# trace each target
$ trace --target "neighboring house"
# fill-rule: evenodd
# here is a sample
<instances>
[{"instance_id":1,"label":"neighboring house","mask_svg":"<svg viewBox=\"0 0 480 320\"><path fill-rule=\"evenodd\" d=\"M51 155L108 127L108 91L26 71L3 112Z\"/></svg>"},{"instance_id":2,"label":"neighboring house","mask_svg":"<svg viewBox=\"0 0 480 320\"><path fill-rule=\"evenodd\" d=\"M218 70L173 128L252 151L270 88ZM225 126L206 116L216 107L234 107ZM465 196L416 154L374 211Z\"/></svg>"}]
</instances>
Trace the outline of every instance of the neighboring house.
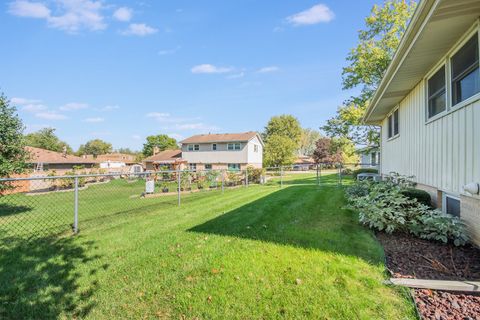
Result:
<instances>
[{"instance_id":1,"label":"neighboring house","mask_svg":"<svg viewBox=\"0 0 480 320\"><path fill-rule=\"evenodd\" d=\"M99 155L95 157L92 155L84 155L83 158L88 159L94 161L98 163L100 168L105 169L117 169L122 168L136 164L136 157L135 155L119 153L108 153L110 154Z\"/></svg>"},{"instance_id":2,"label":"neighboring house","mask_svg":"<svg viewBox=\"0 0 480 320\"><path fill-rule=\"evenodd\" d=\"M182 157L182 150L166 150L157 153L154 150L155 154L143 160L145 167L147 171L155 171L168 169L169 170L183 170L186 166L186 161Z\"/></svg>"},{"instance_id":3,"label":"neighboring house","mask_svg":"<svg viewBox=\"0 0 480 320\"><path fill-rule=\"evenodd\" d=\"M293 168L295 170L306 170L313 169L316 165L316 164L313 158L309 156L298 156L296 160L294 161Z\"/></svg>"},{"instance_id":4,"label":"neighboring house","mask_svg":"<svg viewBox=\"0 0 480 320\"><path fill-rule=\"evenodd\" d=\"M421 0L417 9L391 63L386 72L371 102L364 119L366 123L381 126L381 173L386 174L393 171L406 175L414 175L419 188L426 190L430 193L436 206L451 214L459 216L467 222L474 242L480 245L480 197L478 193L478 184L480 180L480 107L479 32L480 0Z\"/></svg>"},{"instance_id":5,"label":"neighboring house","mask_svg":"<svg viewBox=\"0 0 480 320\"><path fill-rule=\"evenodd\" d=\"M357 149L356 152L360 157L360 167L363 168L378 168L380 163L380 152L378 147L364 147L366 148Z\"/></svg>"},{"instance_id":6,"label":"neighboring house","mask_svg":"<svg viewBox=\"0 0 480 320\"><path fill-rule=\"evenodd\" d=\"M192 136L180 142L181 144L182 158L188 163L189 169L194 170L226 169L231 170L244 170L248 166L252 166L258 168L262 168L263 156L263 142L260 136L257 132L246 132L244 133L220 134L205 134Z\"/></svg>"},{"instance_id":7,"label":"neighboring house","mask_svg":"<svg viewBox=\"0 0 480 320\"><path fill-rule=\"evenodd\" d=\"M48 171L54 171L60 175L68 171L72 171L75 167L91 168L95 167L96 163L95 161L67 154L64 152L62 153L39 148L26 146L26 150L30 153L30 158L28 162L30 164L34 174L42 174Z\"/></svg>"}]
</instances>

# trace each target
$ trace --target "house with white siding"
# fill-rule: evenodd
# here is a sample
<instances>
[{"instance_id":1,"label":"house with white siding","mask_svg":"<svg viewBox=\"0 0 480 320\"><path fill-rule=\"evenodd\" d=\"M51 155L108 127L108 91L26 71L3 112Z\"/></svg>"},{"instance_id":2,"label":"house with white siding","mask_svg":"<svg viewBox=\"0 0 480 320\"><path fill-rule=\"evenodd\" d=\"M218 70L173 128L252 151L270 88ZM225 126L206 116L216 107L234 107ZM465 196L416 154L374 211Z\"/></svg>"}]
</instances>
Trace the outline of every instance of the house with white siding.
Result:
<instances>
[{"instance_id":1,"label":"house with white siding","mask_svg":"<svg viewBox=\"0 0 480 320\"><path fill-rule=\"evenodd\" d=\"M480 244L480 198L479 194L480 172L480 104L479 35L480 0L421 0L408 28L371 102L364 120L367 124L378 125L381 129L381 151L380 170L383 175L392 172L414 176L419 188L426 190L431 194L435 205L445 212L459 216L466 221L475 243Z\"/></svg>"},{"instance_id":2,"label":"house with white siding","mask_svg":"<svg viewBox=\"0 0 480 320\"><path fill-rule=\"evenodd\" d=\"M256 168L261 168L263 161L263 142L261 136L256 132L216 134L201 134L190 137L180 142L181 146L181 156L191 170L221 170L225 169L232 170L244 170L248 166L252 166Z\"/></svg>"}]
</instances>

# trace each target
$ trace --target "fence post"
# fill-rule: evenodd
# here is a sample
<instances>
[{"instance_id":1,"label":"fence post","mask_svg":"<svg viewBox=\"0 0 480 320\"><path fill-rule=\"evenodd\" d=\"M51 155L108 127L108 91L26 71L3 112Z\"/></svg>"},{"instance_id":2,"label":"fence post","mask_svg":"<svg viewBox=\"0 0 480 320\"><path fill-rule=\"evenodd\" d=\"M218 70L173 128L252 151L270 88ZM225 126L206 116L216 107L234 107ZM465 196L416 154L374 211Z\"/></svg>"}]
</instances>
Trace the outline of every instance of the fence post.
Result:
<instances>
[{"instance_id":1,"label":"fence post","mask_svg":"<svg viewBox=\"0 0 480 320\"><path fill-rule=\"evenodd\" d=\"M247 188L249 183L248 178L248 169L246 169L245 172L245 185Z\"/></svg>"},{"instance_id":2,"label":"fence post","mask_svg":"<svg viewBox=\"0 0 480 320\"><path fill-rule=\"evenodd\" d=\"M181 202L181 182L180 169L178 169L177 172L177 185L178 189L177 187L178 199L178 205L180 208Z\"/></svg>"},{"instance_id":3,"label":"fence post","mask_svg":"<svg viewBox=\"0 0 480 320\"><path fill-rule=\"evenodd\" d=\"M341 162L339 168L340 182L340 186L344 185L343 184L342 178L343 179L342 173L343 169L343 165Z\"/></svg>"},{"instance_id":4,"label":"fence post","mask_svg":"<svg viewBox=\"0 0 480 320\"><path fill-rule=\"evenodd\" d=\"M317 186L321 185L320 184L319 169L319 164L317 164L316 167L316 174Z\"/></svg>"},{"instance_id":5,"label":"fence post","mask_svg":"<svg viewBox=\"0 0 480 320\"><path fill-rule=\"evenodd\" d=\"M280 167L280 169L281 183L280 185L282 189L283 187L283 166Z\"/></svg>"},{"instance_id":6,"label":"fence post","mask_svg":"<svg viewBox=\"0 0 480 320\"><path fill-rule=\"evenodd\" d=\"M73 229L73 233L76 234L78 233L78 177L75 177L74 180L74 218Z\"/></svg>"},{"instance_id":7,"label":"fence post","mask_svg":"<svg viewBox=\"0 0 480 320\"><path fill-rule=\"evenodd\" d=\"M225 170L221 170L221 185L222 195L224 192L224 186L225 174Z\"/></svg>"}]
</instances>

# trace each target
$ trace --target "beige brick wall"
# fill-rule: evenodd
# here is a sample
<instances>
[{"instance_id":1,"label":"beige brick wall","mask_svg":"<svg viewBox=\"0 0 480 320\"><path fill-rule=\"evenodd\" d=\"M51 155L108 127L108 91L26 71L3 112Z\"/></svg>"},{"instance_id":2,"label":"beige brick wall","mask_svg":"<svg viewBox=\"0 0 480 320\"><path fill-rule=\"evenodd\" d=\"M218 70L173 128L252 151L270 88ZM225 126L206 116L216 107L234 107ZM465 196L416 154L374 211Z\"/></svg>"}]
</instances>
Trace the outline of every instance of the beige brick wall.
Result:
<instances>
[{"instance_id":1,"label":"beige brick wall","mask_svg":"<svg viewBox=\"0 0 480 320\"><path fill-rule=\"evenodd\" d=\"M466 196L461 196L461 217L466 223L473 243L480 247L480 199Z\"/></svg>"}]
</instances>

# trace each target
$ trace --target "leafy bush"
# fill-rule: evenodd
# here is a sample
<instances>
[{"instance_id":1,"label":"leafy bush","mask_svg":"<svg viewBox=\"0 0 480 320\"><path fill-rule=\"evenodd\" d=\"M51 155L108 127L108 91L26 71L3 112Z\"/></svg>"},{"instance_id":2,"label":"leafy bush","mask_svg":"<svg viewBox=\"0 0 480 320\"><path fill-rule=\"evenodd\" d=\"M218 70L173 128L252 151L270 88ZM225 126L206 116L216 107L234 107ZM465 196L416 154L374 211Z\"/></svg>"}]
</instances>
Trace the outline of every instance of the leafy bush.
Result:
<instances>
[{"instance_id":1,"label":"leafy bush","mask_svg":"<svg viewBox=\"0 0 480 320\"><path fill-rule=\"evenodd\" d=\"M378 170L373 168L362 168L354 170L353 169L352 175L354 180L358 180L357 179L358 174L365 173L371 173L378 174Z\"/></svg>"},{"instance_id":2,"label":"leafy bush","mask_svg":"<svg viewBox=\"0 0 480 320\"><path fill-rule=\"evenodd\" d=\"M432 209L428 206L420 202L414 197L409 197L405 195L406 189L403 182L398 185L398 181L388 180L381 182L374 182L362 181L358 182L346 190L346 194L350 203L350 207L359 212L359 221L363 224L371 228L389 233L397 231L410 233L421 238L426 239L440 241L445 243L451 240L457 246L466 244L468 240L465 226L461 220L451 215L444 214L438 210Z\"/></svg>"},{"instance_id":3,"label":"leafy bush","mask_svg":"<svg viewBox=\"0 0 480 320\"><path fill-rule=\"evenodd\" d=\"M428 210L422 214L417 216L416 219L411 222L410 227L411 233L423 239L441 241L446 243L452 238L454 245L458 246L465 245L469 240L465 230L466 228L464 223L458 218L449 214L445 214L438 210Z\"/></svg>"},{"instance_id":4,"label":"leafy bush","mask_svg":"<svg viewBox=\"0 0 480 320\"><path fill-rule=\"evenodd\" d=\"M341 173L342 173L343 177L344 176L352 175L353 174L353 170L350 168L344 168Z\"/></svg>"},{"instance_id":5,"label":"leafy bush","mask_svg":"<svg viewBox=\"0 0 480 320\"><path fill-rule=\"evenodd\" d=\"M265 169L261 168L256 168L252 166L247 166L247 170L248 178L249 183L260 183L261 178L265 173Z\"/></svg>"},{"instance_id":6,"label":"leafy bush","mask_svg":"<svg viewBox=\"0 0 480 320\"><path fill-rule=\"evenodd\" d=\"M430 207L431 205L431 197L429 193L423 190L411 188L408 188L404 190L403 189L402 194L405 196L410 199L415 199L420 203Z\"/></svg>"}]
</instances>

